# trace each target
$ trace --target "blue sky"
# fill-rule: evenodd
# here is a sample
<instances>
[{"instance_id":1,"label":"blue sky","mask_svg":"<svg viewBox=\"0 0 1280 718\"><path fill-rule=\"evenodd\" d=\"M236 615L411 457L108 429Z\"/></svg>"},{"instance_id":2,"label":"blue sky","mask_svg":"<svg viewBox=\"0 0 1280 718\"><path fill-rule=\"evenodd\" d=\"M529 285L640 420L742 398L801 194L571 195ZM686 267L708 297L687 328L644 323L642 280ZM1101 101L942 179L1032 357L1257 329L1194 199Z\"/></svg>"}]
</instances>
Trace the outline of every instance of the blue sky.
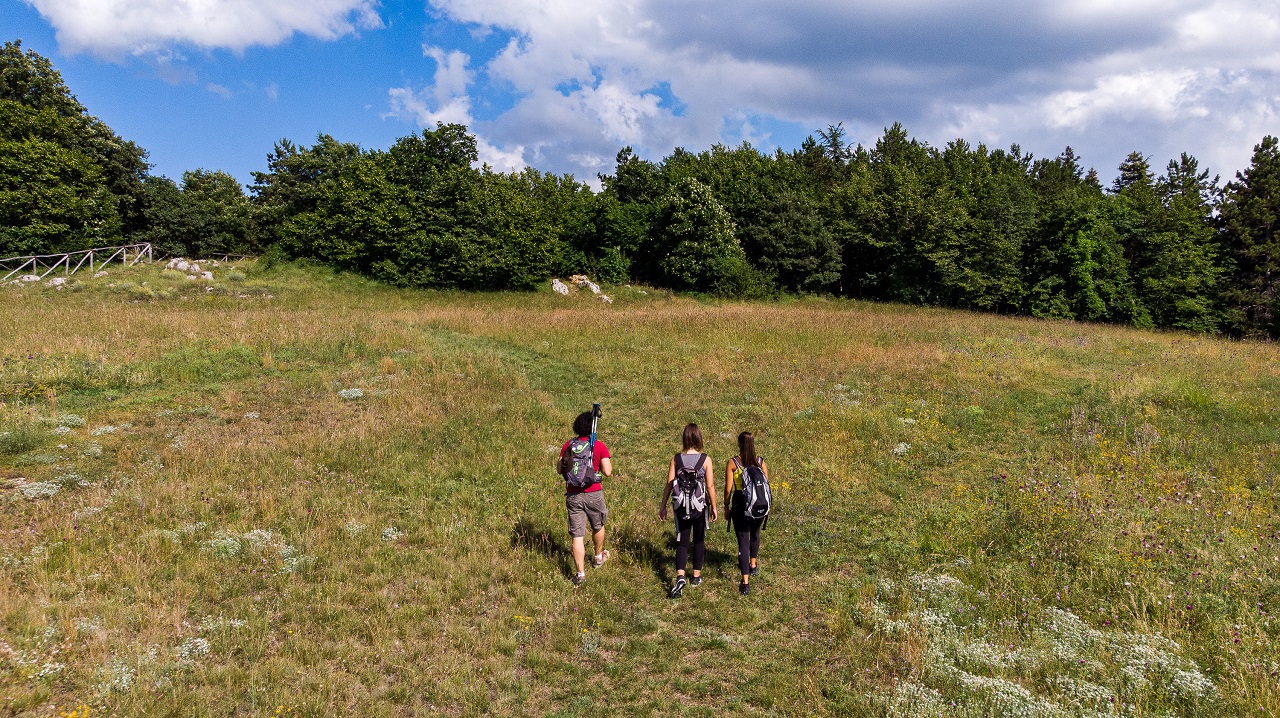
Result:
<instances>
[{"instance_id":1,"label":"blue sky","mask_svg":"<svg viewBox=\"0 0 1280 718\"><path fill-rule=\"evenodd\" d=\"M939 146L956 137L1003 147L1015 142L1037 155L1056 155L1069 144L1107 180L1129 150L1145 152L1158 168L1184 150L1224 177L1247 165L1252 146L1266 134L1280 134L1280 5L1271 0L1028 0L1015 4L985 0L740 0L731 4L692 0L538 0L436 0L412 2L338 0L0 0L0 33L52 59L82 102L121 134L149 149L156 172L177 178L188 168L224 169L248 183L278 138L309 144L319 132L376 149L437 120L466 122L478 136L483 160L504 170L529 165L590 180L611 169L617 149L630 144L643 156L658 160L677 146L698 150L719 142L794 149L809 132L842 121L855 142L872 143L886 124L901 120L912 134Z\"/></svg>"}]
</instances>

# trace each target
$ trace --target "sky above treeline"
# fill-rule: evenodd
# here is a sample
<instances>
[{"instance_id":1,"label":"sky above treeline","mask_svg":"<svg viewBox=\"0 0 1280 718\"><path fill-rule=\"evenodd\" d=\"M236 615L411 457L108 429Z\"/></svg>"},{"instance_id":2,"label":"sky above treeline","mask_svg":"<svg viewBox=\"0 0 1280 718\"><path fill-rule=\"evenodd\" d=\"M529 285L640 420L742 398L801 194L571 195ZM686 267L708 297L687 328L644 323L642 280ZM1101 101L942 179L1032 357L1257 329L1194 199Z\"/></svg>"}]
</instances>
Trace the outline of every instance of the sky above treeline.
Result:
<instances>
[{"instance_id":1,"label":"sky above treeline","mask_svg":"<svg viewBox=\"0 0 1280 718\"><path fill-rule=\"evenodd\" d=\"M177 179L188 168L223 169L247 183L280 137L309 145L320 131L367 148L386 148L397 138L441 121L466 123L478 137L482 160L504 171L527 165L588 180L612 171L617 150L628 145L655 161L681 146L697 152L719 143L791 150L816 130L842 121L852 143L872 144L887 125L899 120L912 135L939 147L955 138L1052 157L1069 145L1108 182L1124 155L1137 149L1159 169L1183 151L1226 179L1247 165L1253 147L1265 134L1280 134L1280 1L1260 0L813 0L710 2L706 0L419 0L0 0L0 33L52 59L82 103L121 134L148 149L155 172Z\"/></svg>"}]
</instances>

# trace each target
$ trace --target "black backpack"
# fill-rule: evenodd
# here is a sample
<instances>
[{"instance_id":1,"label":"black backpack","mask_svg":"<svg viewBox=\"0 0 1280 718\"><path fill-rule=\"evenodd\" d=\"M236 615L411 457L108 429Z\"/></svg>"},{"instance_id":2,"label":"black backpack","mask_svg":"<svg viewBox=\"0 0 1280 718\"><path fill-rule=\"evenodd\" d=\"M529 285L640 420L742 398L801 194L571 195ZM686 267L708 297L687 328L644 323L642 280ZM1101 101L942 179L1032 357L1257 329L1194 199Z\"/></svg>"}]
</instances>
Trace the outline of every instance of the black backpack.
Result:
<instances>
[{"instance_id":1,"label":"black backpack","mask_svg":"<svg viewBox=\"0 0 1280 718\"><path fill-rule=\"evenodd\" d=\"M686 521L699 516L705 510L707 503L705 480L703 466L707 458L706 454L699 454L697 461L691 468L684 463L684 454L677 454L674 459L675 465L675 479L673 487L673 504L678 516Z\"/></svg>"},{"instance_id":2,"label":"black backpack","mask_svg":"<svg viewBox=\"0 0 1280 718\"><path fill-rule=\"evenodd\" d=\"M766 475L761 466L743 466L741 496L744 516L754 520L761 520L768 516L772 504L771 490Z\"/></svg>"},{"instance_id":3,"label":"black backpack","mask_svg":"<svg viewBox=\"0 0 1280 718\"><path fill-rule=\"evenodd\" d=\"M585 438L576 438L570 441L560 460L560 474L570 487L580 489L585 489L598 482L598 478L594 466L594 447L592 442Z\"/></svg>"}]
</instances>

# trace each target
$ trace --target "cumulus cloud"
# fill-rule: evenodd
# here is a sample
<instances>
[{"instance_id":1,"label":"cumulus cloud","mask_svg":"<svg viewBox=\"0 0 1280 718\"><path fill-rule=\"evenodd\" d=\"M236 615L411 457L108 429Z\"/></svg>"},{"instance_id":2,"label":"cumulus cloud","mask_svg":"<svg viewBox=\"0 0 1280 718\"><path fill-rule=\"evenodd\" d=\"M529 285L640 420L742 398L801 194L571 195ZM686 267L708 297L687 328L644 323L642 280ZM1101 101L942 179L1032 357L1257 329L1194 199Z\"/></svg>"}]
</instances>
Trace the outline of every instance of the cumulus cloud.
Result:
<instances>
[{"instance_id":1,"label":"cumulus cloud","mask_svg":"<svg viewBox=\"0 0 1280 718\"><path fill-rule=\"evenodd\" d=\"M522 150L525 163L588 176L610 169L616 149L628 143L649 157L661 157L677 145L700 149L718 141L772 141L762 123L794 123L814 129L843 120L858 141L873 142L883 126L900 119L917 135L939 144L958 136L1002 146L1015 142L1054 155L1069 143L1105 171L1134 148L1164 159L1188 150L1224 173L1242 166L1262 134L1276 131L1280 86L1280 6L1266 0L1106 0L1002 2L988 0L741 0L729 8L679 0L636 0L585 4L571 0L428 0L440 17L484 32L496 28L514 38L490 59L470 66L467 88L478 77L515 95L514 107L475 126L493 143ZM470 110L470 97L437 71L436 86L416 95L427 108L424 119L453 107ZM440 49L437 67L447 65L450 50Z\"/></svg>"},{"instance_id":2,"label":"cumulus cloud","mask_svg":"<svg viewBox=\"0 0 1280 718\"><path fill-rule=\"evenodd\" d=\"M435 127L437 123L456 123L472 126L471 101L468 90L475 77L469 67L470 57L459 50L447 51L435 46L424 46L423 54L435 62L436 68L432 85L418 89L408 86L389 89L390 112L383 117L397 117L423 127ZM477 136L477 150L480 162L503 171L515 171L525 167L523 146L517 145L510 149L496 147L482 136Z\"/></svg>"},{"instance_id":3,"label":"cumulus cloud","mask_svg":"<svg viewBox=\"0 0 1280 718\"><path fill-rule=\"evenodd\" d=\"M69 52L88 51L105 56L158 52L176 44L241 51L253 45L275 45L296 33L323 39L333 39L360 29L381 27L376 0L112 0L26 0L55 28L60 45Z\"/></svg>"}]
</instances>

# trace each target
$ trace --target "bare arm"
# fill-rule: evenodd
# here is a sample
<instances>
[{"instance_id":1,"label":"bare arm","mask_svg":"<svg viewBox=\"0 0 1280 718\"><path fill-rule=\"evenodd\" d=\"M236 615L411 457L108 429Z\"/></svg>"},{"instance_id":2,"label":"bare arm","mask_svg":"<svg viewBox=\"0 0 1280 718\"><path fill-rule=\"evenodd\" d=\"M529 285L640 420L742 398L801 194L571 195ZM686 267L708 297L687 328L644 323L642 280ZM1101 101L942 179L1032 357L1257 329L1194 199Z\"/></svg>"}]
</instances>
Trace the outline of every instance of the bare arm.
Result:
<instances>
[{"instance_id":1,"label":"bare arm","mask_svg":"<svg viewBox=\"0 0 1280 718\"><path fill-rule=\"evenodd\" d=\"M710 520L713 522L717 520L718 514L714 481L714 463L710 456L707 456L706 461L707 468L705 472L706 491L708 499L710 512Z\"/></svg>"},{"instance_id":2,"label":"bare arm","mask_svg":"<svg viewBox=\"0 0 1280 718\"><path fill-rule=\"evenodd\" d=\"M601 459L601 472L604 476L609 477L612 475L612 465L611 458L606 457Z\"/></svg>"},{"instance_id":3,"label":"bare arm","mask_svg":"<svg viewBox=\"0 0 1280 718\"><path fill-rule=\"evenodd\" d=\"M730 459L726 465L726 470L724 496L724 505L727 507L731 505L731 498L733 487L733 478L734 460Z\"/></svg>"},{"instance_id":4,"label":"bare arm","mask_svg":"<svg viewBox=\"0 0 1280 718\"><path fill-rule=\"evenodd\" d=\"M670 463L668 476L664 486L663 496L661 500L658 513L660 520L666 520L667 504L672 492L672 486L675 476L675 458L673 457Z\"/></svg>"}]
</instances>

